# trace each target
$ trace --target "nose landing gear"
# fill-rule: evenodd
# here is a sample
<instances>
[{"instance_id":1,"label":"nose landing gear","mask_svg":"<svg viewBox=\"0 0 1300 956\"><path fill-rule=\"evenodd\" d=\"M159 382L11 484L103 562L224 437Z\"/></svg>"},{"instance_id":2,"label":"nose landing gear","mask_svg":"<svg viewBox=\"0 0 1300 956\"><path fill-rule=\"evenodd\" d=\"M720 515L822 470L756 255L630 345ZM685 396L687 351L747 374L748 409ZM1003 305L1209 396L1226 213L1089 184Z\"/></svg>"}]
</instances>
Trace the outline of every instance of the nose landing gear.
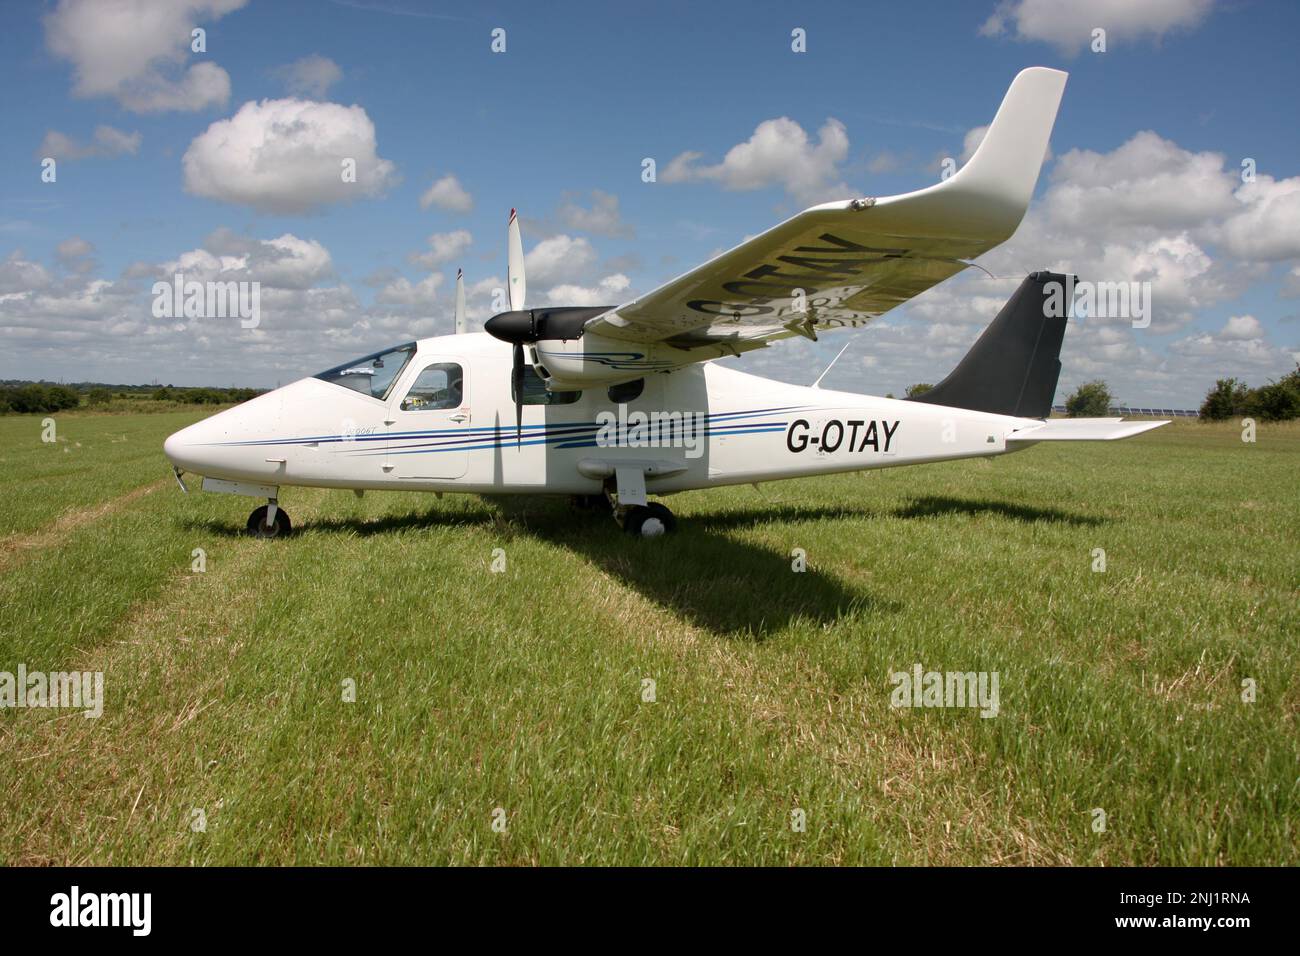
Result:
<instances>
[{"instance_id":1,"label":"nose landing gear","mask_svg":"<svg viewBox=\"0 0 1300 956\"><path fill-rule=\"evenodd\" d=\"M604 496L608 500L613 516L628 534L640 538L654 538L675 532L677 524L675 517L664 504L646 500L645 469L633 463L613 467L614 475L606 477L603 483Z\"/></svg>"},{"instance_id":2,"label":"nose landing gear","mask_svg":"<svg viewBox=\"0 0 1300 956\"><path fill-rule=\"evenodd\" d=\"M250 515L246 526L249 534L261 539L271 539L289 536L293 530L289 517L285 511L279 508L276 499L272 498L267 505L255 509Z\"/></svg>"},{"instance_id":3,"label":"nose landing gear","mask_svg":"<svg viewBox=\"0 0 1300 956\"><path fill-rule=\"evenodd\" d=\"M668 508L659 502L650 502L646 505L629 507L623 517L623 527L626 532L636 537L650 538L672 533L676 528L676 518Z\"/></svg>"}]
</instances>

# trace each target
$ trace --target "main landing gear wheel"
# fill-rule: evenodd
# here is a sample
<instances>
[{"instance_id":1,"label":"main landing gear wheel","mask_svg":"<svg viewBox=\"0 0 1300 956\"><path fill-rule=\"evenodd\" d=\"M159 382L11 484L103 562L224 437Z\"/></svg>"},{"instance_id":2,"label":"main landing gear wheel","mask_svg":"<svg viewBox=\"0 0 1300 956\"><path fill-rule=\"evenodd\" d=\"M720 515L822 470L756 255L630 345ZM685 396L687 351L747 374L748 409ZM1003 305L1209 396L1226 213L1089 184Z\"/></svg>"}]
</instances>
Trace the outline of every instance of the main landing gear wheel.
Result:
<instances>
[{"instance_id":1,"label":"main landing gear wheel","mask_svg":"<svg viewBox=\"0 0 1300 956\"><path fill-rule=\"evenodd\" d=\"M247 531L255 537L263 539L271 539L289 536L292 531L292 527L289 517L283 509L278 507L273 522L267 522L269 506L265 505L254 510L249 517L247 524Z\"/></svg>"},{"instance_id":2,"label":"main landing gear wheel","mask_svg":"<svg viewBox=\"0 0 1300 956\"><path fill-rule=\"evenodd\" d=\"M652 538L671 533L676 529L676 518L667 507L657 502L652 502L645 506L634 506L629 508L623 520L624 531L632 535L644 538Z\"/></svg>"}]
</instances>

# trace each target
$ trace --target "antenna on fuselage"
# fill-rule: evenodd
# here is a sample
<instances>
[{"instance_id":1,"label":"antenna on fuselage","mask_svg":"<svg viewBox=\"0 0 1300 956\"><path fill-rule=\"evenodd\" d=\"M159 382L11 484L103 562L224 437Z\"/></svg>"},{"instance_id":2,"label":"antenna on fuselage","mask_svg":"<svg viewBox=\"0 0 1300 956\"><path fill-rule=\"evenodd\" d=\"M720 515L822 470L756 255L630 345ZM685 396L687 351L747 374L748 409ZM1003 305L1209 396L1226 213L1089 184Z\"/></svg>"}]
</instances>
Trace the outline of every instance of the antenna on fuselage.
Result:
<instances>
[{"instance_id":1,"label":"antenna on fuselage","mask_svg":"<svg viewBox=\"0 0 1300 956\"><path fill-rule=\"evenodd\" d=\"M810 388L819 389L821 382L852 343L852 340L846 343L823 371L812 384Z\"/></svg>"},{"instance_id":2,"label":"antenna on fuselage","mask_svg":"<svg viewBox=\"0 0 1300 956\"><path fill-rule=\"evenodd\" d=\"M465 293L463 279L463 270L458 267L456 280L455 301L455 333L459 335L468 332Z\"/></svg>"}]
</instances>

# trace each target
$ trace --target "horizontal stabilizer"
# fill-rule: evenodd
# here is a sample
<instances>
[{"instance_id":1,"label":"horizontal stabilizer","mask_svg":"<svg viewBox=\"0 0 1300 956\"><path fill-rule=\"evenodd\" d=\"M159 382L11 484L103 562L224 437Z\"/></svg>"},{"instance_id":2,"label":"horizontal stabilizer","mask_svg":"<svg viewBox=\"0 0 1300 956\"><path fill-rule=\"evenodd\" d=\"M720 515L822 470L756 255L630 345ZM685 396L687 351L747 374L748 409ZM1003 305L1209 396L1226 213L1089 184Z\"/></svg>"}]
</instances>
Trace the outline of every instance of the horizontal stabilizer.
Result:
<instances>
[{"instance_id":1,"label":"horizontal stabilizer","mask_svg":"<svg viewBox=\"0 0 1300 956\"><path fill-rule=\"evenodd\" d=\"M1091 441L1124 439L1169 424L1169 420L1126 422L1119 418L1073 418L1069 419L1052 419L1016 430L1006 435L1008 444L1015 442L1061 441Z\"/></svg>"}]
</instances>

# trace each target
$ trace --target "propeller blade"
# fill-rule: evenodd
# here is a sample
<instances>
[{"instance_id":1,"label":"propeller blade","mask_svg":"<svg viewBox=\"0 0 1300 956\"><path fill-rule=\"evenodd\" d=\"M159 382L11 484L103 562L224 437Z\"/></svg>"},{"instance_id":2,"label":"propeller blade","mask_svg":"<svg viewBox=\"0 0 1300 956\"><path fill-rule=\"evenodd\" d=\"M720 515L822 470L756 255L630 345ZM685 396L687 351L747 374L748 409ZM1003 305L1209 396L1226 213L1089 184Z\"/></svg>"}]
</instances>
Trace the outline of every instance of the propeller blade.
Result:
<instances>
[{"instance_id":1,"label":"propeller blade","mask_svg":"<svg viewBox=\"0 0 1300 956\"><path fill-rule=\"evenodd\" d=\"M521 235L516 210L511 209L508 227L508 280L510 308L513 312L525 309L526 285Z\"/></svg>"},{"instance_id":2,"label":"propeller blade","mask_svg":"<svg viewBox=\"0 0 1300 956\"><path fill-rule=\"evenodd\" d=\"M524 364L524 352L522 343L516 342L513 347L512 388L515 399L517 447L521 445L523 395L525 375Z\"/></svg>"},{"instance_id":3,"label":"propeller blade","mask_svg":"<svg viewBox=\"0 0 1300 956\"><path fill-rule=\"evenodd\" d=\"M458 268L456 280L455 305L455 334L465 334L468 330L466 312L466 303L463 279L463 271Z\"/></svg>"}]
</instances>

